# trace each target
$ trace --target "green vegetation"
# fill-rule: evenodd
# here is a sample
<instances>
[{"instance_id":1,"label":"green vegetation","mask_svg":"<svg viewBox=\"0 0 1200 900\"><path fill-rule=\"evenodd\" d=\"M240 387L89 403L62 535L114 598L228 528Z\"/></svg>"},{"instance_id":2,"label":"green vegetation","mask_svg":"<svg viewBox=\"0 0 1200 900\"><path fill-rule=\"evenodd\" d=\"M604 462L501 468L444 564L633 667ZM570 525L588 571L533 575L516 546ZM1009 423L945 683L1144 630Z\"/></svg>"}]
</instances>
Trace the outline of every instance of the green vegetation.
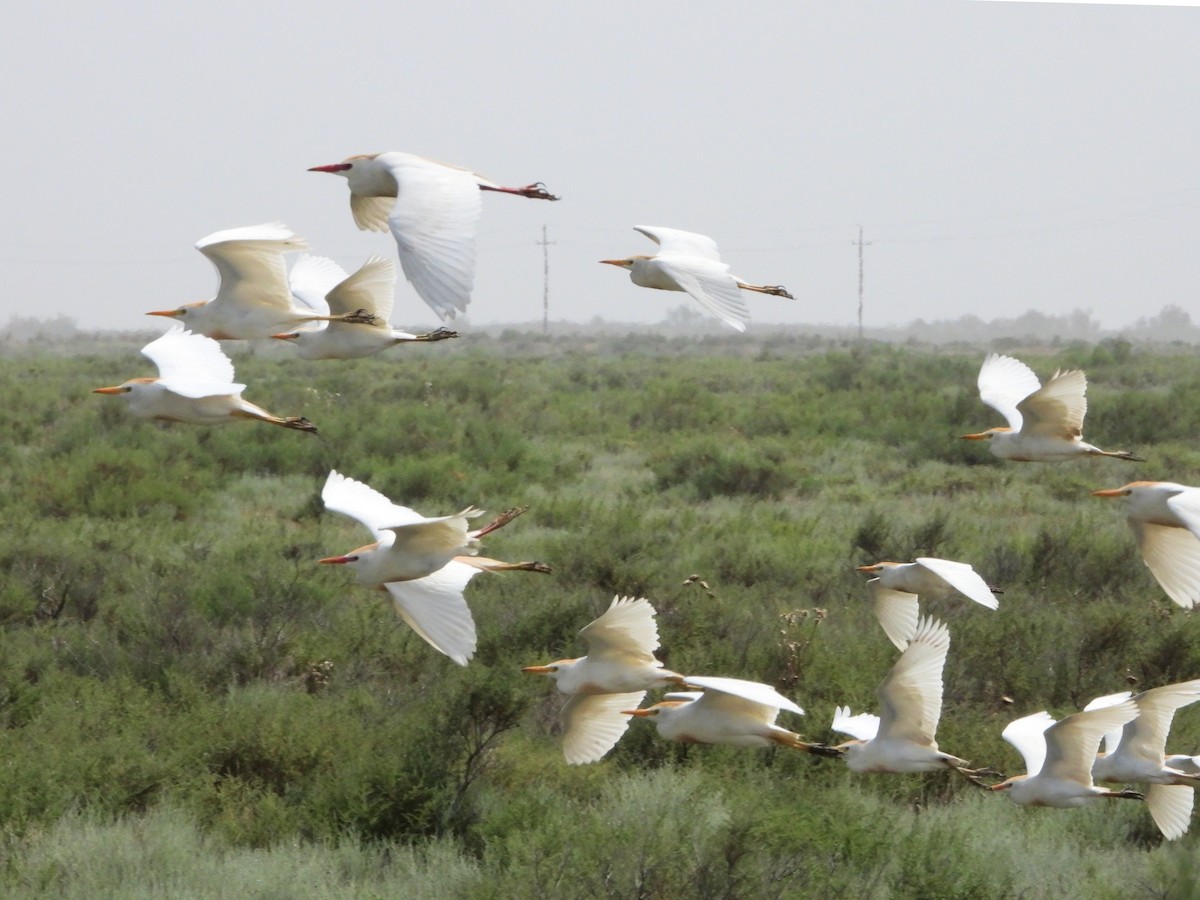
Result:
<instances>
[{"instance_id":1,"label":"green vegetation","mask_svg":"<svg viewBox=\"0 0 1200 900\"><path fill-rule=\"evenodd\" d=\"M304 414L322 429L319 438L250 423L210 429L139 422L116 400L87 391L150 370L133 339L0 358L0 567L0 894L10 897L1010 897L1196 896L1196 834L1167 845L1136 803L1069 811L1021 809L952 777L852 776L841 764L796 753L666 744L639 721L604 762L567 768L554 735L561 697L519 667L583 651L576 633L618 594L647 595L658 609L663 661L674 670L771 682L809 712L783 724L824 741L835 704L867 712L896 652L872 617L857 564L931 554L967 561L1005 591L997 614L965 602L930 605L953 633L939 744L953 754L1015 773L1021 762L998 735L1010 719L1043 708L1066 715L1097 695L1200 676L1200 620L1172 605L1142 565L1118 505L1088 495L1138 478L1200 483L1200 360L1109 343L1014 351L1044 378L1056 368L1084 367L1090 381L1086 438L1147 456L1148 463L1002 464L959 435L1001 423L973 387L984 350L851 346L810 338L558 338L512 332L345 363L304 363L267 348L230 348L249 398L281 414ZM428 514L529 504L530 513L485 541L489 556L547 561L556 574L479 576L468 589L481 644L469 668L457 668L395 619L386 601L314 560L364 543L358 525L323 511L318 491L332 467ZM1200 710L1179 713L1169 748L1200 752Z\"/></svg>"}]
</instances>

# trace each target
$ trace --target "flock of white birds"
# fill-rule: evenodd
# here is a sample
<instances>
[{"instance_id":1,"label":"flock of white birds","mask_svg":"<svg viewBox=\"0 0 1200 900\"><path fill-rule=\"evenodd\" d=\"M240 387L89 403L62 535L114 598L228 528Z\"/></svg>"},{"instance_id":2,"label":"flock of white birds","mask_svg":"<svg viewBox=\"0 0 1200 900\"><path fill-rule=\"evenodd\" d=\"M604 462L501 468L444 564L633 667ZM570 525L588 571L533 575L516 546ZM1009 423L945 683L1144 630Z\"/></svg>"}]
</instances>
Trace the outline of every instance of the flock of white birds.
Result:
<instances>
[{"instance_id":1,"label":"flock of white birds","mask_svg":"<svg viewBox=\"0 0 1200 900\"><path fill-rule=\"evenodd\" d=\"M988 784L989 769L970 769L967 761L939 750L936 739L950 635L945 624L920 614L918 598L958 593L994 611L998 606L993 589L965 562L923 558L863 566L877 619L901 654L878 689L879 715L857 714L838 706L831 728L853 739L835 746L807 742L775 723L781 711L803 714L801 707L768 685L729 677L685 675L666 670L654 654L660 645L654 609L646 598L619 597L581 632L588 655L522 669L550 677L568 699L562 709L563 754L571 765L598 761L614 747L634 718L651 718L661 736L675 741L755 747L784 746L843 759L852 771L910 773L951 769L1021 804L1074 808L1099 797L1144 799L1163 836L1174 840L1187 831L1200 772L1200 757L1165 753L1174 711L1200 699L1200 680L1104 697L1058 722L1043 711L1014 721L1002 733L1024 758L1027 773ZM372 356L398 343L436 341L458 336L444 327L423 335L398 331L390 325L396 273L393 261L372 256L350 276L331 260L304 254L289 269L284 254L307 250L307 244L283 225L269 224L216 232L195 245L217 268L221 283L214 299L150 313L181 323L142 349L160 373L94 391L124 397L132 414L148 419L206 425L250 418L310 433L317 428L304 417L275 415L246 400L218 340L273 338L289 342L308 360ZM479 541L525 511L512 508L478 530L469 526L483 512L471 506L452 516L426 517L333 470L321 491L325 507L361 522L373 535L372 543L319 562L348 566L359 584L388 593L399 616L425 641L460 665L467 665L476 648L475 625L463 591L479 571L550 571L539 562L506 563L478 555ZM474 278L476 229L483 190L556 201L541 183L506 188L465 169L390 151L313 168L347 178L354 219L360 229L391 230L404 274L421 298L444 320L467 310ZM1099 456L1138 461L1130 451L1105 451L1082 440L1087 380L1081 371L1057 372L1045 385L1018 359L991 354L977 377L980 397L1009 423L964 438L989 441L992 454L1010 461L1052 461ZM1170 598L1187 609L1200 602L1200 489L1167 482L1134 482L1095 495L1128 498L1127 518L1147 566ZM686 292L710 313L741 332L750 318L742 290L792 298L782 286L751 285L730 274L711 238L675 229L638 226L660 249L658 254L600 261L625 268L638 286ZM1150 785L1146 793L1100 788L1096 782ZM659 703L642 707L647 691L673 687Z\"/></svg>"}]
</instances>

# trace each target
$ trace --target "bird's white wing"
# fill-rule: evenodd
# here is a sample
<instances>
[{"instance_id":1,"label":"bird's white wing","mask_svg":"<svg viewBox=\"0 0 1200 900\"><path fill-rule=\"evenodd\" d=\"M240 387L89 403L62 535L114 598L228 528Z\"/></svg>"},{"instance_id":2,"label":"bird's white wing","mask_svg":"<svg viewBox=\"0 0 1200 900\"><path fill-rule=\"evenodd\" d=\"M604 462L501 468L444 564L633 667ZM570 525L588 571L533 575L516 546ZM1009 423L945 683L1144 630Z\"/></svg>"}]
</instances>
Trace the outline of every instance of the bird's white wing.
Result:
<instances>
[{"instance_id":1,"label":"bird's white wing","mask_svg":"<svg viewBox=\"0 0 1200 900\"><path fill-rule=\"evenodd\" d=\"M638 708L645 697L646 691L628 693L606 694L576 694L571 696L562 708L563 732L563 752L567 763L573 765L595 762L608 753L626 731L631 719L621 711Z\"/></svg>"},{"instance_id":2,"label":"bird's white wing","mask_svg":"<svg viewBox=\"0 0 1200 900\"><path fill-rule=\"evenodd\" d=\"M152 361L158 369L160 382L173 392L190 398L241 393L245 386L234 382L234 368L217 341L179 328L175 328L143 347L141 353Z\"/></svg>"},{"instance_id":3,"label":"bird's white wing","mask_svg":"<svg viewBox=\"0 0 1200 900\"><path fill-rule=\"evenodd\" d=\"M471 506L458 513L450 516L431 518L420 517L420 521L382 526L382 530L392 531L396 536L392 548L397 552L418 555L459 551L463 553L470 552L467 525L468 520L482 515L482 511Z\"/></svg>"},{"instance_id":4,"label":"bird's white wing","mask_svg":"<svg viewBox=\"0 0 1200 900\"><path fill-rule=\"evenodd\" d=\"M834 731L848 735L859 740L866 741L872 740L877 736L880 722L879 717L872 714L864 713L852 716L849 707L836 707L831 727Z\"/></svg>"},{"instance_id":5,"label":"bird's white wing","mask_svg":"<svg viewBox=\"0 0 1200 900\"><path fill-rule=\"evenodd\" d=\"M707 709L718 707L737 711L747 715L756 707L753 714L762 716L764 721L773 722L778 710L785 709L798 714L804 714L803 709L768 685L734 678L707 676L688 676L684 679L687 685L701 688L704 692L702 699Z\"/></svg>"},{"instance_id":6,"label":"bird's white wing","mask_svg":"<svg viewBox=\"0 0 1200 900\"><path fill-rule=\"evenodd\" d=\"M1130 690L1094 698L1084 707L1084 711L1088 711L1115 705L1129 699L1133 696ZM1123 729L1115 729L1104 734L1103 741L1106 752L1111 754L1116 751L1122 740Z\"/></svg>"},{"instance_id":7,"label":"bird's white wing","mask_svg":"<svg viewBox=\"0 0 1200 900\"><path fill-rule=\"evenodd\" d=\"M295 261L288 275L288 282L293 297L299 305L317 315L329 315L329 306L325 296L339 283L347 277L347 273L335 262L329 258L310 254L303 254Z\"/></svg>"},{"instance_id":8,"label":"bird's white wing","mask_svg":"<svg viewBox=\"0 0 1200 900\"><path fill-rule=\"evenodd\" d=\"M424 517L412 509L395 504L379 492L332 469L322 490L322 499L326 508L355 519L371 530L377 540L386 528L397 525L407 519L415 521L425 521Z\"/></svg>"},{"instance_id":9,"label":"bird's white wing","mask_svg":"<svg viewBox=\"0 0 1200 900\"><path fill-rule=\"evenodd\" d=\"M981 400L1001 414L1015 432L1022 428L1022 416L1017 407L1023 399L1039 389L1041 385L1037 377L1029 367L1014 358L990 353L982 364L977 382Z\"/></svg>"},{"instance_id":10,"label":"bird's white wing","mask_svg":"<svg viewBox=\"0 0 1200 900\"><path fill-rule=\"evenodd\" d=\"M1187 529L1146 523L1138 520L1128 519L1129 524L1137 540L1144 562L1169 597L1183 608L1190 609L1200 601L1200 540Z\"/></svg>"},{"instance_id":11,"label":"bird's white wing","mask_svg":"<svg viewBox=\"0 0 1200 900\"><path fill-rule=\"evenodd\" d=\"M1194 800L1193 787L1186 785L1155 784L1151 783L1146 793L1146 801L1149 813L1166 840L1176 840L1188 831Z\"/></svg>"},{"instance_id":12,"label":"bird's white wing","mask_svg":"<svg viewBox=\"0 0 1200 900\"><path fill-rule=\"evenodd\" d=\"M195 246L216 266L220 279L218 293L212 302L221 306L256 306L273 308L285 312L292 308L287 269L283 253L308 249L308 244L280 223L220 231L202 239Z\"/></svg>"},{"instance_id":13,"label":"bird's white wing","mask_svg":"<svg viewBox=\"0 0 1200 900\"><path fill-rule=\"evenodd\" d=\"M1092 771L1100 741L1105 733L1120 727L1138 715L1137 706L1131 699L1115 705L1073 714L1048 727L1044 733L1046 745L1046 757L1041 771L1049 776L1069 780L1088 785L1092 784Z\"/></svg>"},{"instance_id":14,"label":"bird's white wing","mask_svg":"<svg viewBox=\"0 0 1200 900\"><path fill-rule=\"evenodd\" d=\"M1025 763L1027 775L1032 777L1040 773L1045 761L1047 747L1045 737L1046 730L1055 724L1055 720L1045 711L1041 711L1010 722L1003 731L1001 736L1019 752Z\"/></svg>"},{"instance_id":15,"label":"bird's white wing","mask_svg":"<svg viewBox=\"0 0 1200 900\"><path fill-rule=\"evenodd\" d=\"M729 274L726 265L695 257L667 256L661 254L655 258L662 271L675 281L694 299L708 311L736 330L744 332L750 317L750 311L742 296L735 277Z\"/></svg>"},{"instance_id":16,"label":"bird's white wing","mask_svg":"<svg viewBox=\"0 0 1200 900\"><path fill-rule=\"evenodd\" d=\"M1058 372L1042 387L1017 404L1024 421L1023 432L1050 437L1073 439L1081 436L1084 417L1086 413L1086 377L1082 371L1074 370L1066 372Z\"/></svg>"},{"instance_id":17,"label":"bird's white wing","mask_svg":"<svg viewBox=\"0 0 1200 900\"><path fill-rule=\"evenodd\" d=\"M998 602L988 585L969 564L936 558L918 558L914 561L939 577L952 587L970 599L990 609L998 609Z\"/></svg>"},{"instance_id":18,"label":"bird's white wing","mask_svg":"<svg viewBox=\"0 0 1200 900\"><path fill-rule=\"evenodd\" d=\"M350 314L362 309L377 316L375 327L389 329L396 278L395 265L393 261L372 255L353 275L347 276L343 272L343 278L327 291L328 306L334 315ZM361 325L348 325L331 322L330 327L349 328L365 327Z\"/></svg>"},{"instance_id":19,"label":"bird's white wing","mask_svg":"<svg viewBox=\"0 0 1200 900\"><path fill-rule=\"evenodd\" d=\"M877 691L880 707L880 737L909 740L928 745L934 742L941 711L943 689L942 676L950 644L950 634L945 625L937 620L926 618L919 621L915 634Z\"/></svg>"},{"instance_id":20,"label":"bird's white wing","mask_svg":"<svg viewBox=\"0 0 1200 900\"><path fill-rule=\"evenodd\" d=\"M351 210L356 224L360 230L384 231L388 230L388 220L396 201L395 196L365 196L351 193L350 200Z\"/></svg>"},{"instance_id":21,"label":"bird's white wing","mask_svg":"<svg viewBox=\"0 0 1200 900\"><path fill-rule=\"evenodd\" d=\"M1176 710L1200 700L1200 679L1186 682L1168 685L1143 692L1132 698L1138 709L1138 717L1126 724L1121 740L1121 751L1160 765L1165 757L1165 745Z\"/></svg>"},{"instance_id":22,"label":"bird's white wing","mask_svg":"<svg viewBox=\"0 0 1200 900\"><path fill-rule=\"evenodd\" d=\"M444 320L466 310L473 284L476 249L476 229L481 210L480 190L476 177L468 171L446 166L406 154L396 154L389 167L398 184L398 195L388 221L398 246L400 262L406 277L423 300Z\"/></svg>"},{"instance_id":23,"label":"bird's white wing","mask_svg":"<svg viewBox=\"0 0 1200 900\"><path fill-rule=\"evenodd\" d=\"M403 582L387 583L385 587L391 596L395 610L408 625L429 644L461 666L465 666L476 649L476 632L472 616L462 592L478 569L453 561L443 568L424 578Z\"/></svg>"},{"instance_id":24,"label":"bird's white wing","mask_svg":"<svg viewBox=\"0 0 1200 900\"><path fill-rule=\"evenodd\" d=\"M657 226L634 226L635 230L644 235L660 246L662 254L675 254L698 257L717 262L721 261L716 242L707 236L682 230Z\"/></svg>"},{"instance_id":25,"label":"bird's white wing","mask_svg":"<svg viewBox=\"0 0 1200 900\"><path fill-rule=\"evenodd\" d=\"M579 632L588 645L588 657L597 660L607 659L653 661L653 652L660 646L654 608L646 598L615 597L607 610Z\"/></svg>"},{"instance_id":26,"label":"bird's white wing","mask_svg":"<svg viewBox=\"0 0 1200 900\"><path fill-rule=\"evenodd\" d=\"M900 591L884 587L880 579L876 578L867 582L873 601L873 610L886 635L898 649L903 651L916 632L919 616L919 608L918 595L904 591Z\"/></svg>"},{"instance_id":27,"label":"bird's white wing","mask_svg":"<svg viewBox=\"0 0 1200 900\"><path fill-rule=\"evenodd\" d=\"M1188 530L1200 539L1200 490L1193 488L1185 488L1167 499L1167 505L1186 525Z\"/></svg>"}]
</instances>

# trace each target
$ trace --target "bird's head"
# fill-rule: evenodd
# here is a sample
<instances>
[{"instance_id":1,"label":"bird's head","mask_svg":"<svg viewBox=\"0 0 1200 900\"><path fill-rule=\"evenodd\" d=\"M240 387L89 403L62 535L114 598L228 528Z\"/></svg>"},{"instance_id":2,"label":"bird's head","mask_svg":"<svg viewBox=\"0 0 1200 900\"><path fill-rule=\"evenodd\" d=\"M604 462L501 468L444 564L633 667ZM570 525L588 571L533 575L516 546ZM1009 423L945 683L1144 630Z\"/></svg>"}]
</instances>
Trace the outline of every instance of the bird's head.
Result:
<instances>
[{"instance_id":1,"label":"bird's head","mask_svg":"<svg viewBox=\"0 0 1200 900\"><path fill-rule=\"evenodd\" d=\"M629 716L643 718L656 718L663 714L687 705L694 701L681 699L679 700L665 700L653 705L649 707L630 710L622 710L621 713Z\"/></svg>"},{"instance_id":2,"label":"bird's head","mask_svg":"<svg viewBox=\"0 0 1200 900\"><path fill-rule=\"evenodd\" d=\"M1099 490L1091 492L1093 496L1109 498L1126 497L1130 496L1141 483L1134 482L1118 488Z\"/></svg>"},{"instance_id":3,"label":"bird's head","mask_svg":"<svg viewBox=\"0 0 1200 900\"><path fill-rule=\"evenodd\" d=\"M600 260L599 263L612 265L627 269L631 269L633 267L635 258L630 256L629 258L617 259L610 259Z\"/></svg>"},{"instance_id":4,"label":"bird's head","mask_svg":"<svg viewBox=\"0 0 1200 900\"><path fill-rule=\"evenodd\" d=\"M1000 434L1011 432L1011 429L1007 427L995 427L979 433L967 434L962 436L962 439L973 440L989 440Z\"/></svg>"},{"instance_id":5,"label":"bird's head","mask_svg":"<svg viewBox=\"0 0 1200 900\"><path fill-rule=\"evenodd\" d=\"M869 574L877 574L886 569L896 567L898 563L887 561L882 561L874 564L858 566L856 568L857 571Z\"/></svg>"},{"instance_id":6,"label":"bird's head","mask_svg":"<svg viewBox=\"0 0 1200 900\"><path fill-rule=\"evenodd\" d=\"M152 383L158 379L151 377L143 377L128 380L120 385L108 387L103 387L91 390L95 393L111 395L118 395L127 394L133 391L136 387Z\"/></svg>"},{"instance_id":7,"label":"bird's head","mask_svg":"<svg viewBox=\"0 0 1200 900\"><path fill-rule=\"evenodd\" d=\"M346 565L350 565L351 567L360 562L363 556L378 548L379 544L376 542L353 550L348 553L343 555L324 558L318 560L318 564Z\"/></svg>"},{"instance_id":8,"label":"bird's head","mask_svg":"<svg viewBox=\"0 0 1200 900\"><path fill-rule=\"evenodd\" d=\"M578 661L576 659L563 659L549 664L523 667L521 672L531 674L546 675L556 679L563 670L568 668Z\"/></svg>"},{"instance_id":9,"label":"bird's head","mask_svg":"<svg viewBox=\"0 0 1200 900\"><path fill-rule=\"evenodd\" d=\"M175 309L152 311L145 314L149 315L174 318L184 322L188 314L197 308L204 305L205 301L200 301L195 303L186 304Z\"/></svg>"},{"instance_id":10,"label":"bird's head","mask_svg":"<svg viewBox=\"0 0 1200 900\"><path fill-rule=\"evenodd\" d=\"M288 333L282 333L270 335L270 338L285 341L297 340L300 336L301 332L290 332Z\"/></svg>"},{"instance_id":11,"label":"bird's head","mask_svg":"<svg viewBox=\"0 0 1200 900\"><path fill-rule=\"evenodd\" d=\"M379 154L357 154L349 157L341 162L337 163L311 167L307 171L321 172L340 175L349 179L359 175L366 164L376 159Z\"/></svg>"}]
</instances>

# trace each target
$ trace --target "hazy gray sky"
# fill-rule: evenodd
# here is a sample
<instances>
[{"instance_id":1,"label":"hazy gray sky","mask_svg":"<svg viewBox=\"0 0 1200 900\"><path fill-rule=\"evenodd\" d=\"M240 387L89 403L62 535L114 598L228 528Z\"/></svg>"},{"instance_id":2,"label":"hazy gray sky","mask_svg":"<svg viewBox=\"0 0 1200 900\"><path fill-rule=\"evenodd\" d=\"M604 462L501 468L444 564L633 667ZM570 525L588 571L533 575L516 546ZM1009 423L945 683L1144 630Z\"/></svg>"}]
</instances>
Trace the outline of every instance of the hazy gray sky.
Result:
<instances>
[{"instance_id":1,"label":"hazy gray sky","mask_svg":"<svg viewBox=\"0 0 1200 900\"><path fill-rule=\"evenodd\" d=\"M685 297L638 288L598 259L654 251L633 224L663 225L710 234L737 275L751 281L786 284L797 300L751 296L754 322L854 323L857 303L856 226L866 228L866 323L1088 309L1107 327L1127 324L1172 302L1194 313L1200 273L1200 8L976 2L773 2L733 5L713 2L595 3L313 2L67 3L15 6L0 63L9 135L0 151L6 189L2 267L6 314L73 315L83 326L152 327L144 312L213 296L216 274L192 244L214 230L279 220L350 270L373 252L395 254L391 237L356 230L343 179L304 170L360 152L404 150L471 167L504 184L544 181L564 198L556 204L485 194L471 322L528 321L542 317L542 224L551 238L551 318L655 322ZM399 326L435 322L428 309L402 281L393 318Z\"/></svg>"}]
</instances>

